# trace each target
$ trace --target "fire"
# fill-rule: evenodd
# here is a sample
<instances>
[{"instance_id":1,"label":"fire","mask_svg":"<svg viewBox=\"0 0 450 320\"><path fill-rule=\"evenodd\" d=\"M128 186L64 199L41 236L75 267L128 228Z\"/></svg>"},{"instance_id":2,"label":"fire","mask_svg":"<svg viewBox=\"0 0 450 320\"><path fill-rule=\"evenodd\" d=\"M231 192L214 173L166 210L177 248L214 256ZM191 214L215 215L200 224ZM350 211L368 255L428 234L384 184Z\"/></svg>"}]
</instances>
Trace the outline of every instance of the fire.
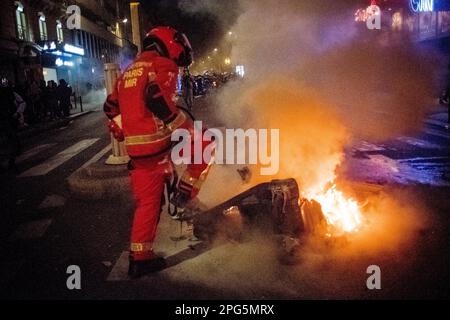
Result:
<instances>
[{"instance_id":1,"label":"fire","mask_svg":"<svg viewBox=\"0 0 450 320\"><path fill-rule=\"evenodd\" d=\"M360 226L362 221L362 217L359 204L356 200L346 197L342 192L338 190L334 183L332 186L320 193L311 196L310 198L320 203L324 215L330 228L329 233L342 232L350 233L351 232L356 232Z\"/></svg>"}]
</instances>

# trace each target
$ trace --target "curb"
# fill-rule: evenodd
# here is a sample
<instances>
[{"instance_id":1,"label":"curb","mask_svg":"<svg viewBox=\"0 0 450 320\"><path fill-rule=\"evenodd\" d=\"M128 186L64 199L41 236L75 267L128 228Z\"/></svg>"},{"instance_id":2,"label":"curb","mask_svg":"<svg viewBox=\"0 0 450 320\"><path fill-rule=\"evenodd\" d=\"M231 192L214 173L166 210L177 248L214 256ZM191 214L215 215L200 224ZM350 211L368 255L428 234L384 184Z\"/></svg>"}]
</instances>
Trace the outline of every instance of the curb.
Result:
<instances>
[{"instance_id":1,"label":"curb","mask_svg":"<svg viewBox=\"0 0 450 320\"><path fill-rule=\"evenodd\" d=\"M90 200L92 201L104 199L118 199L128 201L130 200L130 190L128 172L126 165L119 165L115 166L107 165L100 162L96 162L87 167L77 170L72 175L67 178L68 187L72 196L84 200Z\"/></svg>"},{"instance_id":2,"label":"curb","mask_svg":"<svg viewBox=\"0 0 450 320\"><path fill-rule=\"evenodd\" d=\"M58 120L47 125L39 128L33 128L23 131L19 132L18 135L20 139L26 138L40 134L47 131L61 127L62 127L68 124L73 120L91 113L94 111L86 111L84 112L78 113L71 115L68 117L64 119Z\"/></svg>"}]
</instances>

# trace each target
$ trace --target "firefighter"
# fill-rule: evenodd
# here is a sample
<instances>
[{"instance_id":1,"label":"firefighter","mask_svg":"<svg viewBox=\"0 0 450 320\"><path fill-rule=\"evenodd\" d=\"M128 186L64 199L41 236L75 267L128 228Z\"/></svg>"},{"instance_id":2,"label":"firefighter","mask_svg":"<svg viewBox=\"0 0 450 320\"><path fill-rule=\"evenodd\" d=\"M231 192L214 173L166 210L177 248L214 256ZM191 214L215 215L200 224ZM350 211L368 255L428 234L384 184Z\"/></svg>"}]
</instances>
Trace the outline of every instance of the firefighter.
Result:
<instances>
[{"instance_id":1,"label":"firefighter","mask_svg":"<svg viewBox=\"0 0 450 320\"><path fill-rule=\"evenodd\" d=\"M193 53L190 43L185 35L170 27L157 27L148 32L143 42L143 51L116 81L114 91L108 96L103 108L109 120L108 127L117 140L124 141L130 160L129 166L132 191L136 204L131 233L129 276L134 278L163 269L166 265L165 260L154 253L153 246L162 206L165 184L173 172L173 164L170 158L170 152L173 146L171 139L172 132L177 129L186 129L193 133L193 123L190 117L178 108L175 101L177 78L180 67L187 67L192 63ZM172 202L182 210L196 197L209 169L209 163L202 161L202 163L189 165L178 184ZM200 144L206 149L208 141ZM114 120L120 118L120 123Z\"/></svg>"}]
</instances>

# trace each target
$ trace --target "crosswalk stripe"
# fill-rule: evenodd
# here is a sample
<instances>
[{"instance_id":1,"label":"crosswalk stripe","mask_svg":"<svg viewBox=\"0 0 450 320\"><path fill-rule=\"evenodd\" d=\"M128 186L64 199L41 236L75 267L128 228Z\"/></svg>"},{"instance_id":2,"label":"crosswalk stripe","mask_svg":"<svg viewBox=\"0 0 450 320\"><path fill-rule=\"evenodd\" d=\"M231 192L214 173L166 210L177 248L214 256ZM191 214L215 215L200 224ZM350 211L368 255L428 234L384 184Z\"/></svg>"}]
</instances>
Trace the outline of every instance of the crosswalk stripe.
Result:
<instances>
[{"instance_id":1,"label":"crosswalk stripe","mask_svg":"<svg viewBox=\"0 0 450 320\"><path fill-rule=\"evenodd\" d=\"M94 139L86 139L81 141L59 153L43 163L32 168L26 171L19 175L19 177L29 177L46 175L48 173L61 165L78 154L92 145L100 139L96 138Z\"/></svg>"},{"instance_id":2,"label":"crosswalk stripe","mask_svg":"<svg viewBox=\"0 0 450 320\"><path fill-rule=\"evenodd\" d=\"M421 163L409 163L409 165L416 167L425 167L442 168L448 168L450 167L450 163L449 162L443 163L428 162L425 162Z\"/></svg>"},{"instance_id":3,"label":"crosswalk stripe","mask_svg":"<svg viewBox=\"0 0 450 320\"><path fill-rule=\"evenodd\" d=\"M100 160L105 154L111 150L111 145L109 145L107 146L95 155L80 168L85 168L94 163Z\"/></svg>"},{"instance_id":4,"label":"crosswalk stripe","mask_svg":"<svg viewBox=\"0 0 450 320\"><path fill-rule=\"evenodd\" d=\"M429 162L433 160L434 160L437 162L440 160L445 160L450 159L450 157L446 156L435 156L433 157L419 157L400 159L397 161L401 162L405 162L403 163L410 162L415 162L419 163L423 161L427 161Z\"/></svg>"},{"instance_id":5,"label":"crosswalk stripe","mask_svg":"<svg viewBox=\"0 0 450 320\"><path fill-rule=\"evenodd\" d=\"M57 144L53 143L50 143L52 144L47 144L39 145L25 152L16 159L16 163L20 163L34 156L43 151L48 149L53 146Z\"/></svg>"},{"instance_id":6,"label":"crosswalk stripe","mask_svg":"<svg viewBox=\"0 0 450 320\"><path fill-rule=\"evenodd\" d=\"M23 240L27 240L38 239L42 237L52 222L52 219L40 219L42 220L33 221L22 224L16 229L14 233L10 235L9 240L10 241Z\"/></svg>"},{"instance_id":7,"label":"crosswalk stripe","mask_svg":"<svg viewBox=\"0 0 450 320\"><path fill-rule=\"evenodd\" d=\"M383 151L387 149L383 147L367 141L362 140L356 147L355 150L357 150L361 152L366 152L379 151Z\"/></svg>"},{"instance_id":8,"label":"crosswalk stripe","mask_svg":"<svg viewBox=\"0 0 450 320\"><path fill-rule=\"evenodd\" d=\"M446 122L434 119L429 118L424 121L427 124L434 125L442 127L446 127L448 124L448 122Z\"/></svg>"},{"instance_id":9,"label":"crosswalk stripe","mask_svg":"<svg viewBox=\"0 0 450 320\"><path fill-rule=\"evenodd\" d=\"M400 137L396 138L396 140L410 145L426 149L441 149L445 147L435 144L434 144L424 140L411 137L401 136L403 137Z\"/></svg>"},{"instance_id":10,"label":"crosswalk stripe","mask_svg":"<svg viewBox=\"0 0 450 320\"><path fill-rule=\"evenodd\" d=\"M124 281L129 280L129 278L127 274L128 270L129 259L129 252L127 251L123 251L119 258L113 267L110 273L107 278L107 281Z\"/></svg>"},{"instance_id":11,"label":"crosswalk stripe","mask_svg":"<svg viewBox=\"0 0 450 320\"><path fill-rule=\"evenodd\" d=\"M423 132L429 135L437 136L440 137L448 139L450 139L450 135L448 133L439 131L437 130L427 128L423 130Z\"/></svg>"}]
</instances>

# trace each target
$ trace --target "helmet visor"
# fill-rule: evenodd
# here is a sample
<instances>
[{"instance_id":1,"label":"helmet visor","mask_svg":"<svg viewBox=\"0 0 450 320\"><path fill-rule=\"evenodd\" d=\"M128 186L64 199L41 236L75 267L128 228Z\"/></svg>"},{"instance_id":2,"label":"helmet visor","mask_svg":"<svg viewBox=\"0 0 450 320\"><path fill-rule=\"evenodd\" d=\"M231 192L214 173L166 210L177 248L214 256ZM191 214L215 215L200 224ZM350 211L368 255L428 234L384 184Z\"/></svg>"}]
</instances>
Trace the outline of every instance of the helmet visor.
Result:
<instances>
[{"instance_id":1,"label":"helmet visor","mask_svg":"<svg viewBox=\"0 0 450 320\"><path fill-rule=\"evenodd\" d=\"M177 63L180 66L188 67L193 61L193 51L190 43L186 35L180 32L177 32L174 37L174 41L181 45L183 48L183 53L181 54Z\"/></svg>"}]
</instances>

